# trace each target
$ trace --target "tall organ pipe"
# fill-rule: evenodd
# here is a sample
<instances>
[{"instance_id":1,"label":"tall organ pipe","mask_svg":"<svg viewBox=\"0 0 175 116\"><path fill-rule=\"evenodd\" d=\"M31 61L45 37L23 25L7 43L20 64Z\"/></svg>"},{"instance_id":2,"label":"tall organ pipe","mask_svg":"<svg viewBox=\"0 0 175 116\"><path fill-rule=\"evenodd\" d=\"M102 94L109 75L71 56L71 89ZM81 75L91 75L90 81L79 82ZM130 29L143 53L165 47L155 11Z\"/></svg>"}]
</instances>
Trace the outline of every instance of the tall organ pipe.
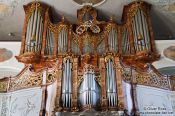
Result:
<instances>
[{"instance_id":1,"label":"tall organ pipe","mask_svg":"<svg viewBox=\"0 0 175 116\"><path fill-rule=\"evenodd\" d=\"M31 27L30 28L31 19L31 17L28 22L27 30L26 39L26 43L25 52L28 52L29 50L30 40L29 36L29 32Z\"/></svg>"},{"instance_id":2,"label":"tall organ pipe","mask_svg":"<svg viewBox=\"0 0 175 116\"><path fill-rule=\"evenodd\" d=\"M40 35L39 31L40 23L40 15L41 14L37 13L38 17L37 15L38 18L37 21L36 34L36 41L37 45L35 47L36 52L38 49L39 44L40 45L39 37Z\"/></svg>"},{"instance_id":3,"label":"tall organ pipe","mask_svg":"<svg viewBox=\"0 0 175 116\"><path fill-rule=\"evenodd\" d=\"M107 73L107 78L106 76L107 80L107 95L108 103L109 107L116 107L117 104L116 103L117 99L116 86L115 74L114 67L113 63L111 59L109 59L106 64L107 66L107 71L106 69Z\"/></svg>"},{"instance_id":4,"label":"tall organ pipe","mask_svg":"<svg viewBox=\"0 0 175 116\"><path fill-rule=\"evenodd\" d=\"M100 91L99 85L97 83L95 79L95 75L94 72L90 71L88 71L84 73L83 77L84 77L81 84L80 83L79 92L79 100L81 104L81 105L85 106L88 105L95 106L97 105L97 101L99 101L100 97L99 95L101 94L99 93Z\"/></svg>"},{"instance_id":5,"label":"tall organ pipe","mask_svg":"<svg viewBox=\"0 0 175 116\"><path fill-rule=\"evenodd\" d=\"M29 32L29 44L28 42L29 47L28 49L30 53L31 50L31 42L30 42L32 34L32 30L33 26L32 27L34 18L34 12L33 12L31 17L30 28L28 34Z\"/></svg>"},{"instance_id":6,"label":"tall organ pipe","mask_svg":"<svg viewBox=\"0 0 175 116\"><path fill-rule=\"evenodd\" d=\"M65 63L64 64L63 80L62 85L62 97L63 107L66 108L70 108L71 106L72 87L71 88L72 84L71 81L72 83L71 74L71 65L72 67L70 60L71 59L67 59Z\"/></svg>"},{"instance_id":7,"label":"tall organ pipe","mask_svg":"<svg viewBox=\"0 0 175 116\"><path fill-rule=\"evenodd\" d=\"M25 52L31 52L33 50L35 52L40 52L41 48L42 35L43 25L42 17L37 7L36 8L31 15L28 22L26 36L26 43Z\"/></svg>"}]
</instances>

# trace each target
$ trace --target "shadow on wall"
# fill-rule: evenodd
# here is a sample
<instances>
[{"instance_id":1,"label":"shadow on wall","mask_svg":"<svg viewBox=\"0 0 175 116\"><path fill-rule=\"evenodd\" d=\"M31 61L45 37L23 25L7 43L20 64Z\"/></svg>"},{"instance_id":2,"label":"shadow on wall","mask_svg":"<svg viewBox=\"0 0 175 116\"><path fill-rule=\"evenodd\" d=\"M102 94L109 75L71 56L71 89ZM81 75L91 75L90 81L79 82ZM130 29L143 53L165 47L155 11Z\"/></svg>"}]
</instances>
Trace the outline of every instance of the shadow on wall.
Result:
<instances>
[{"instance_id":1,"label":"shadow on wall","mask_svg":"<svg viewBox=\"0 0 175 116\"><path fill-rule=\"evenodd\" d=\"M171 30L174 30L174 26L175 26L173 22L168 16L172 16L174 14L169 13L169 14L160 12L160 9L158 9L154 7L153 8L151 11L152 25L153 25L154 35L156 40L166 40L173 39L172 36L173 38L173 33L175 33Z\"/></svg>"},{"instance_id":2,"label":"shadow on wall","mask_svg":"<svg viewBox=\"0 0 175 116\"><path fill-rule=\"evenodd\" d=\"M163 74L166 75L175 75L175 66L170 66L172 67L165 67L157 69Z\"/></svg>"}]
</instances>

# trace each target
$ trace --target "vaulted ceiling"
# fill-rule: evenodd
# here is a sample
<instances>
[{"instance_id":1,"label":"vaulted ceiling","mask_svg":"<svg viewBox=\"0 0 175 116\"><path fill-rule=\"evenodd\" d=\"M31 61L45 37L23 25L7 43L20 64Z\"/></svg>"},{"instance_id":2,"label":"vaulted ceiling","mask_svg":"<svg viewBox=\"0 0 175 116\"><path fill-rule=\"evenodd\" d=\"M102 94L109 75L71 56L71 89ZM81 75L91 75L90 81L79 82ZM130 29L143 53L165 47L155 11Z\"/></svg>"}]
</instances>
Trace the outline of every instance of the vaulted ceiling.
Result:
<instances>
[{"instance_id":1,"label":"vaulted ceiling","mask_svg":"<svg viewBox=\"0 0 175 116\"><path fill-rule=\"evenodd\" d=\"M21 40L22 31L24 20L24 13L23 6L34 0L0 0L0 41L6 41ZM151 9L152 20L155 38L158 39L175 39L175 0L144 0L147 2L151 4L152 4L152 11ZM65 16L67 20L73 23L76 23L76 13L77 9L83 7L73 2L78 0L40 0L40 1L49 5L52 9L52 14L55 22L57 22L60 20L60 16L63 15ZM119 24L120 22L123 10L123 6L135 0L107 0L102 4L94 7L98 10L99 15L99 19L102 19L107 20L110 16L114 16L114 18Z\"/></svg>"}]
</instances>

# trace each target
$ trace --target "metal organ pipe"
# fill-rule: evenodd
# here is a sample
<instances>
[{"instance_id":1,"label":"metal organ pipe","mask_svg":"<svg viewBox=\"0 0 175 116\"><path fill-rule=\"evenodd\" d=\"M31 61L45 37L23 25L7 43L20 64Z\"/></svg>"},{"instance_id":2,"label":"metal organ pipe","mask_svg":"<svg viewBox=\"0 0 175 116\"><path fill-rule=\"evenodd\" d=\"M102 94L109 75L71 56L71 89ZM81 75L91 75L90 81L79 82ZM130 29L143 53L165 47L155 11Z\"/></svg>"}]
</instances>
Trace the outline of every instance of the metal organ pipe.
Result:
<instances>
[{"instance_id":1,"label":"metal organ pipe","mask_svg":"<svg viewBox=\"0 0 175 116\"><path fill-rule=\"evenodd\" d=\"M42 17L37 7L36 8L31 15L28 21L26 36L26 43L25 52L31 52L33 49L33 52L40 52L41 50L42 33L43 27L43 22Z\"/></svg>"},{"instance_id":2,"label":"metal organ pipe","mask_svg":"<svg viewBox=\"0 0 175 116\"><path fill-rule=\"evenodd\" d=\"M143 29L144 37L146 50L149 50L148 45L148 43L147 38L148 40L146 33L146 28L145 28L147 23L145 21L145 17L143 13L143 11L141 11L142 22L144 23L142 23Z\"/></svg>"},{"instance_id":3,"label":"metal organ pipe","mask_svg":"<svg viewBox=\"0 0 175 116\"><path fill-rule=\"evenodd\" d=\"M38 47L41 43L40 43L39 39L40 33L39 32L40 22L40 18L41 18L39 14L40 13L37 13L38 17L37 15L38 18L37 21L36 25L37 23L36 30L36 41L37 45L35 47L35 51L39 50Z\"/></svg>"},{"instance_id":4,"label":"metal organ pipe","mask_svg":"<svg viewBox=\"0 0 175 116\"><path fill-rule=\"evenodd\" d=\"M134 46L137 52L139 49L138 50L137 39L137 31L136 27L135 16L132 22L133 24L132 25L134 38Z\"/></svg>"},{"instance_id":5,"label":"metal organ pipe","mask_svg":"<svg viewBox=\"0 0 175 116\"><path fill-rule=\"evenodd\" d=\"M140 24L142 28L141 29L142 34L143 38L142 42L141 40L142 44L142 50L147 50L147 48L146 45L147 47L145 39L147 38L145 38L144 25L143 18L146 18L142 16L144 15L143 14L142 10L140 10L139 9L140 19L141 24Z\"/></svg>"},{"instance_id":6,"label":"metal organ pipe","mask_svg":"<svg viewBox=\"0 0 175 116\"><path fill-rule=\"evenodd\" d=\"M59 41L58 46L59 44L58 48L59 52L64 53L67 51L68 39L68 33L66 29L64 28L62 28L59 34L59 39L58 43Z\"/></svg>"},{"instance_id":7,"label":"metal organ pipe","mask_svg":"<svg viewBox=\"0 0 175 116\"><path fill-rule=\"evenodd\" d=\"M30 19L31 19L29 31L28 34L29 32L29 37L28 41L29 39L28 43L29 41L28 46L28 52L32 51L31 50L31 42L30 42L32 35L32 30L33 26L32 28L34 17L34 12L33 12Z\"/></svg>"},{"instance_id":8,"label":"metal organ pipe","mask_svg":"<svg viewBox=\"0 0 175 116\"><path fill-rule=\"evenodd\" d=\"M126 33L126 28L125 28L122 34L123 38L122 36L122 52L125 53L126 53L127 47L127 40L126 35L127 31Z\"/></svg>"},{"instance_id":9,"label":"metal organ pipe","mask_svg":"<svg viewBox=\"0 0 175 116\"><path fill-rule=\"evenodd\" d=\"M30 41L29 34L30 29L31 17L28 22L27 30L26 39L25 52L28 52L29 50Z\"/></svg>"},{"instance_id":10,"label":"metal organ pipe","mask_svg":"<svg viewBox=\"0 0 175 116\"><path fill-rule=\"evenodd\" d=\"M51 30L49 28L49 34L48 32L49 36L49 55L52 55L53 53L53 38Z\"/></svg>"},{"instance_id":11,"label":"metal organ pipe","mask_svg":"<svg viewBox=\"0 0 175 116\"><path fill-rule=\"evenodd\" d=\"M40 26L39 37L40 46L39 44L39 51L41 51L42 43L41 45L42 40L43 34L42 34L44 26L43 24L43 20L41 16Z\"/></svg>"},{"instance_id":12,"label":"metal organ pipe","mask_svg":"<svg viewBox=\"0 0 175 116\"><path fill-rule=\"evenodd\" d=\"M115 74L114 67L113 63L111 59L109 59L106 64L107 66L107 71L106 69L107 73L107 78L106 76L107 80L107 95L108 103L109 107L116 107L117 106L116 102L117 100L116 85Z\"/></svg>"},{"instance_id":13,"label":"metal organ pipe","mask_svg":"<svg viewBox=\"0 0 175 116\"><path fill-rule=\"evenodd\" d=\"M84 106L88 105L95 106L97 105L97 101L100 99L99 95L100 95L99 91L100 93L100 88L95 79L95 75L93 71L88 71L84 73L83 78L84 76L82 83L80 84L79 91L79 98L80 104Z\"/></svg>"},{"instance_id":14,"label":"metal organ pipe","mask_svg":"<svg viewBox=\"0 0 175 116\"><path fill-rule=\"evenodd\" d=\"M62 97L63 107L66 108L70 108L71 106L72 92L72 82L71 75L72 77L71 72L72 74L71 69L72 65L70 61L70 59L67 59L65 63L64 64L63 80L62 85Z\"/></svg>"},{"instance_id":15,"label":"metal organ pipe","mask_svg":"<svg viewBox=\"0 0 175 116\"><path fill-rule=\"evenodd\" d=\"M109 48L110 51L117 52L118 48L117 43L117 32L115 28L111 27L110 31L109 32L108 40Z\"/></svg>"},{"instance_id":16,"label":"metal organ pipe","mask_svg":"<svg viewBox=\"0 0 175 116\"><path fill-rule=\"evenodd\" d=\"M143 11L140 9L138 9L135 15L132 20L133 21L132 24L134 39L134 44L136 51L138 51L149 50L150 48L150 39L148 31L148 25L146 19L146 18ZM140 35L140 39L139 37Z\"/></svg>"},{"instance_id":17,"label":"metal organ pipe","mask_svg":"<svg viewBox=\"0 0 175 116\"><path fill-rule=\"evenodd\" d=\"M128 35L128 29L126 29L126 36L125 34L126 40L126 52L128 53L129 52L130 54L130 45Z\"/></svg>"},{"instance_id":18,"label":"metal organ pipe","mask_svg":"<svg viewBox=\"0 0 175 116\"><path fill-rule=\"evenodd\" d=\"M148 43L146 43L148 47L148 50L150 50L150 45L151 47L150 42L150 38L149 33L147 20L145 16L144 17L144 21L145 25L144 23L145 27L145 31L146 35L145 33L146 37L145 37L147 42Z\"/></svg>"},{"instance_id":19,"label":"metal organ pipe","mask_svg":"<svg viewBox=\"0 0 175 116\"><path fill-rule=\"evenodd\" d=\"M61 42L62 46L62 50L61 48L63 54L64 52L64 33L63 28L61 32L62 34L62 44Z\"/></svg>"},{"instance_id":20,"label":"metal organ pipe","mask_svg":"<svg viewBox=\"0 0 175 116\"><path fill-rule=\"evenodd\" d=\"M136 51L140 51L140 49L138 41L138 35L139 31L138 33L139 29L138 26L137 13L136 14L134 17L134 20L135 30L134 30L136 34L135 39L135 43L134 41L135 44L134 45L136 49Z\"/></svg>"},{"instance_id":21,"label":"metal organ pipe","mask_svg":"<svg viewBox=\"0 0 175 116\"><path fill-rule=\"evenodd\" d=\"M139 21L140 31L142 38L141 42L140 40L142 50L145 50L145 39L144 32L142 31L144 31L143 27L142 14L141 16L142 13L140 9L138 11L138 16L139 14L138 18L139 16Z\"/></svg>"}]
</instances>

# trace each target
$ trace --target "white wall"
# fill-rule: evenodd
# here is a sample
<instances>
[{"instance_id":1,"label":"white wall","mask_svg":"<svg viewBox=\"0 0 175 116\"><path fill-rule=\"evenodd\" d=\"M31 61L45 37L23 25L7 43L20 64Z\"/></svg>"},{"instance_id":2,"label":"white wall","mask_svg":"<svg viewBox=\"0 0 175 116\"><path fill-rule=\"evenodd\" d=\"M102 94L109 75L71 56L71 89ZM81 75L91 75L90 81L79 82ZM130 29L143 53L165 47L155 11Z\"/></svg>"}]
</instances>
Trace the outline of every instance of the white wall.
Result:
<instances>
[{"instance_id":1,"label":"white wall","mask_svg":"<svg viewBox=\"0 0 175 116\"><path fill-rule=\"evenodd\" d=\"M156 42L156 46L157 50L161 56L160 60L153 63L153 64L157 69L165 67L175 66L175 61L169 59L165 57L163 53L164 49L165 49L171 46L175 46L175 40L157 40Z\"/></svg>"},{"instance_id":2,"label":"white wall","mask_svg":"<svg viewBox=\"0 0 175 116\"><path fill-rule=\"evenodd\" d=\"M173 102L171 101L175 101L175 92L170 91L168 90L164 90L157 88L144 86L138 85L137 88L137 99L139 110L139 111L141 114L141 116L173 116L173 107L172 109ZM155 114L156 113L158 114Z\"/></svg>"},{"instance_id":3,"label":"white wall","mask_svg":"<svg viewBox=\"0 0 175 116\"><path fill-rule=\"evenodd\" d=\"M2 62L0 62L0 78L5 77L3 76L7 76L7 77L11 75L13 76L15 76L17 74L23 69L24 65L25 64L20 63L16 60L15 56L19 55L20 50L21 42L0 42L0 48L5 48L11 51L12 51L13 55L14 56L10 59L6 61ZM6 74L2 72L7 72ZM11 71L11 74L10 73Z\"/></svg>"}]
</instances>

